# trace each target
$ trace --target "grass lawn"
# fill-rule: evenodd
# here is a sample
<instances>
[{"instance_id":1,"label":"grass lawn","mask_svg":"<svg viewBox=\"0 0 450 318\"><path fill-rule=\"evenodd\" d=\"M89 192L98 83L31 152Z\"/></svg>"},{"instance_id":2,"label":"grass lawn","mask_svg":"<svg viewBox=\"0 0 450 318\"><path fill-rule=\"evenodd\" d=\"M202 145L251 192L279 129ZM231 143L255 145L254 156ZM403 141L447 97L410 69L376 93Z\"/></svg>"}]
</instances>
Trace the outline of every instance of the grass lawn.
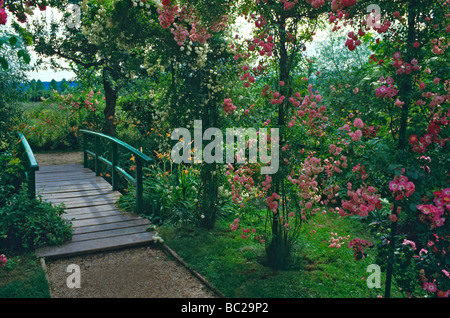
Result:
<instances>
[{"instance_id":1,"label":"grass lawn","mask_svg":"<svg viewBox=\"0 0 450 318\"><path fill-rule=\"evenodd\" d=\"M43 270L36 256L32 253L29 253L10 257L7 254L8 261L6 265L0 269L0 298L46 298L50 297L49 287Z\"/></svg>"},{"instance_id":2,"label":"grass lawn","mask_svg":"<svg viewBox=\"0 0 450 318\"><path fill-rule=\"evenodd\" d=\"M227 297L234 298L369 298L384 294L384 281L382 272L381 289L371 289L367 287L366 278L372 273L367 271L367 266L375 262L370 249L367 257L360 261L355 261L352 250L347 247L349 241L356 237L367 238L367 231L358 219L339 218L335 215L327 214L316 216L313 221L303 227L303 234L294 249L291 266L287 269L277 270L264 266L264 245L254 243L241 239L240 233L232 232L229 227L230 222L221 219L214 230L210 231L185 227L179 228L164 227L159 230L167 245L179 254L189 265L193 269L200 273ZM329 248L331 232L338 233L338 237L350 235L350 238L346 238L341 248Z\"/></svg>"}]
</instances>

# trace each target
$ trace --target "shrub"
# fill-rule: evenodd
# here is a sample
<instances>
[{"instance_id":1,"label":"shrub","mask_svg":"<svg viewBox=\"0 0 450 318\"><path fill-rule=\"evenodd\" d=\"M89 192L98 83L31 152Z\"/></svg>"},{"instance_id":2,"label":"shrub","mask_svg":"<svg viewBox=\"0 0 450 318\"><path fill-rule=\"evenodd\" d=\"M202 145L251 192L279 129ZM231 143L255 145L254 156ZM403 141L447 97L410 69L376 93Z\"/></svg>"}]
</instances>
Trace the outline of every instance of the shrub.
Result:
<instances>
[{"instance_id":1,"label":"shrub","mask_svg":"<svg viewBox=\"0 0 450 318\"><path fill-rule=\"evenodd\" d=\"M49 202L44 201L40 198L36 198L30 199L25 191L21 190L20 192L10 198L4 207L0 208L0 250L29 250L38 247L49 245L54 245L62 243L71 238L71 227L70 222L61 218L64 211L62 206L54 206Z\"/></svg>"}]
</instances>

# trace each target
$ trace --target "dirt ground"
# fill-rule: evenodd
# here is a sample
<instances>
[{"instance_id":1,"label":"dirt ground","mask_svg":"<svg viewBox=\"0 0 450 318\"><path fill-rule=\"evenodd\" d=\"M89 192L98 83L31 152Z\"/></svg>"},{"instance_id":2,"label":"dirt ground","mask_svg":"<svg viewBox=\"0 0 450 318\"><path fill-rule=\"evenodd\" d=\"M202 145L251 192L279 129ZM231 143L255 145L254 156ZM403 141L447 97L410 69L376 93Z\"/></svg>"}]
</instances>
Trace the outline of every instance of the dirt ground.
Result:
<instances>
[{"instance_id":1,"label":"dirt ground","mask_svg":"<svg viewBox=\"0 0 450 318\"><path fill-rule=\"evenodd\" d=\"M52 298L213 298L218 297L208 286L207 282L192 273L176 259L162 247L146 246L65 258L53 260L47 258L42 265L46 270ZM82 163L82 152L67 153L48 153L35 155L40 166L47 166L70 163ZM79 288L70 284L79 280ZM76 273L79 273L79 277L75 277ZM75 264L74 268L68 267Z\"/></svg>"},{"instance_id":2,"label":"dirt ground","mask_svg":"<svg viewBox=\"0 0 450 318\"><path fill-rule=\"evenodd\" d=\"M57 152L53 153L49 153L35 154L35 156L39 166L48 166L61 164L82 163L83 161L83 152Z\"/></svg>"}]
</instances>

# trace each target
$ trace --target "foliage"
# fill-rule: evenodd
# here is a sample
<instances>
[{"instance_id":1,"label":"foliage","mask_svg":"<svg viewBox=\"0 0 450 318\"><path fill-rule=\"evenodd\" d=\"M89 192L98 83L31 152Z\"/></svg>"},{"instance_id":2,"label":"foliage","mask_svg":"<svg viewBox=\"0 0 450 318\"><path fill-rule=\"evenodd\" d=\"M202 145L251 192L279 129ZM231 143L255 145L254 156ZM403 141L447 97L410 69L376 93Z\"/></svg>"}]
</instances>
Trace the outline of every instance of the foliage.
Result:
<instances>
[{"instance_id":1,"label":"foliage","mask_svg":"<svg viewBox=\"0 0 450 318\"><path fill-rule=\"evenodd\" d=\"M0 246L2 251L9 250L21 251L28 250L43 246L60 244L71 238L71 227L70 222L61 218L64 212L63 206L53 206L52 203L44 201L40 198L35 198L29 199L27 192L23 190L15 195L9 197L5 205L0 210Z\"/></svg>"},{"instance_id":2,"label":"foliage","mask_svg":"<svg viewBox=\"0 0 450 318\"><path fill-rule=\"evenodd\" d=\"M29 253L14 255L8 255L8 263L0 269L0 298L49 298L50 296L49 288L45 273L33 251Z\"/></svg>"},{"instance_id":3,"label":"foliage","mask_svg":"<svg viewBox=\"0 0 450 318\"><path fill-rule=\"evenodd\" d=\"M407 297L447 297L449 292L448 219L450 191L448 186L449 96L448 62L449 2L440 0L380 1L381 15L375 17L367 11L368 1L340 0L274 1L195 1L85 0L81 2L82 14L81 28L71 28L62 21L63 37L58 36L56 24L46 32L38 28L35 39L40 53L72 59L86 92L97 85L104 87L105 103L99 102L105 127L98 126L99 118L87 110L70 112L77 103L93 98L81 92L73 95L55 95L44 103L46 109L55 101L66 106L52 113L40 108L35 117L53 116L56 124L43 130L43 142L57 132L54 144L75 137L78 127L88 127L113 133L117 132L135 146L149 152L157 151L158 163L146 168L145 192L146 210L154 220L177 225L207 227L211 232L217 220L224 234L221 243L248 256L265 246L266 265L281 268L296 265L299 250L327 256L311 260L314 267L326 268L330 273L336 270L323 264L337 262L353 268L348 259L364 264L370 261L381 265L386 278L385 296L390 297L392 281ZM169 159L170 148L182 138L172 136L173 128L186 127L191 133L195 119L203 120L202 132L211 127L223 128L231 127L279 129L279 140L268 137L273 151L280 147L278 172L268 175L261 174L264 163L235 162L225 165L194 162L190 152L188 161L175 166ZM359 222L365 228L359 237L321 232L316 219L336 221ZM252 26L250 38L235 35L231 25L239 16ZM245 261L238 253L221 251L221 261L234 270ZM308 54L319 31L327 31L315 54ZM132 208L134 192L131 188L120 204ZM2 47L18 48L5 36ZM321 283L324 276L314 271L313 277ZM323 246L312 241L320 236ZM192 134L185 139L191 147ZM15 115L8 115L7 125ZM277 285L277 277L270 282Z\"/></svg>"},{"instance_id":4,"label":"foliage","mask_svg":"<svg viewBox=\"0 0 450 318\"><path fill-rule=\"evenodd\" d=\"M101 113L104 107L103 99L100 91L96 92L88 89L74 89L62 94L55 90L49 99L45 99L42 103L36 105L24 113L24 126L22 130L26 136L31 146L35 150L45 150L64 149L69 148L76 149L80 146L78 129L83 129L98 130L101 125Z\"/></svg>"},{"instance_id":5,"label":"foliage","mask_svg":"<svg viewBox=\"0 0 450 318\"><path fill-rule=\"evenodd\" d=\"M293 249L292 262L286 270L277 270L265 265L265 249L259 242L242 240L239 234L228 231L232 213L218 217L217 224L214 230L207 230L190 226L186 226L175 228L167 226L160 227L160 231L168 245L173 249L187 262L189 267L194 269L202 275L227 297L236 298L349 298L374 298L379 296L381 289L371 289L366 286L367 265L374 261L374 253L370 252L368 256L361 262L355 262L351 251L344 246L340 248L331 248L329 241L331 237L347 236L347 233L352 233L351 239L365 231L359 220L331 218L326 215L320 215L302 228L303 234L299 242ZM396 293L395 297L401 296Z\"/></svg>"},{"instance_id":6,"label":"foliage","mask_svg":"<svg viewBox=\"0 0 450 318\"><path fill-rule=\"evenodd\" d=\"M18 192L22 183L21 178L23 171L23 167L21 162L18 157L17 152L6 152L4 153L0 153L0 166L1 170L0 175L0 206L5 206L8 201L8 198Z\"/></svg>"}]
</instances>

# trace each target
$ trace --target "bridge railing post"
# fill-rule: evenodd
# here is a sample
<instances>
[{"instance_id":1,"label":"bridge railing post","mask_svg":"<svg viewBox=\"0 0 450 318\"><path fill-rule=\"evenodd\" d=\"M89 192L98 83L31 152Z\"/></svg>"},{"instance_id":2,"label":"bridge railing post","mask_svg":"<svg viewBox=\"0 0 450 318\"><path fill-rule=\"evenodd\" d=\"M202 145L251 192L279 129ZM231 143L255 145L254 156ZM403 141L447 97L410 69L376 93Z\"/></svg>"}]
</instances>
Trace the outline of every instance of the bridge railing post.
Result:
<instances>
[{"instance_id":1,"label":"bridge railing post","mask_svg":"<svg viewBox=\"0 0 450 318\"><path fill-rule=\"evenodd\" d=\"M100 176L100 162L101 162L111 167L112 175L112 187L115 192L119 189L119 177L122 176L130 183L135 186L136 194L135 192L136 200L136 212L143 212L143 168L144 164L152 162L154 160L140 151L116 138L99 133L86 130L80 130L83 135L83 148L85 155L85 166L87 166L87 157L88 155L94 158L95 162L95 170L96 176ZM135 162L135 175L134 177L119 166L119 146L133 155ZM111 156L110 160L102 156L100 152L100 140L101 138L111 142ZM87 135L92 135L95 139L94 151L88 150L87 147Z\"/></svg>"},{"instance_id":2,"label":"bridge railing post","mask_svg":"<svg viewBox=\"0 0 450 318\"><path fill-rule=\"evenodd\" d=\"M111 172L112 178L112 183L113 191L117 191L118 189L118 181L119 181L118 177L119 177L117 172L116 170L118 163L118 148L117 144L113 142L112 145L112 174Z\"/></svg>"},{"instance_id":3,"label":"bridge railing post","mask_svg":"<svg viewBox=\"0 0 450 318\"><path fill-rule=\"evenodd\" d=\"M96 176L99 176L100 174L100 166L99 157L100 145L100 141L98 136L95 136L95 144L94 148L95 158L95 170Z\"/></svg>"},{"instance_id":4,"label":"bridge railing post","mask_svg":"<svg viewBox=\"0 0 450 318\"><path fill-rule=\"evenodd\" d=\"M142 212L143 208L143 183L142 166L142 162L140 158L136 158L136 208L137 212Z\"/></svg>"},{"instance_id":5,"label":"bridge railing post","mask_svg":"<svg viewBox=\"0 0 450 318\"><path fill-rule=\"evenodd\" d=\"M25 176L28 183L28 194L30 198L34 198L36 195L36 185L35 172L39 170L39 166L37 162L33 152L27 140L23 134L19 133L20 142L24 149L26 158L25 167Z\"/></svg>"},{"instance_id":6,"label":"bridge railing post","mask_svg":"<svg viewBox=\"0 0 450 318\"><path fill-rule=\"evenodd\" d=\"M82 144L83 150L83 164L84 168L87 168L88 166L88 156L87 152L88 148L88 142L87 135L85 134L83 134L83 140Z\"/></svg>"}]
</instances>

